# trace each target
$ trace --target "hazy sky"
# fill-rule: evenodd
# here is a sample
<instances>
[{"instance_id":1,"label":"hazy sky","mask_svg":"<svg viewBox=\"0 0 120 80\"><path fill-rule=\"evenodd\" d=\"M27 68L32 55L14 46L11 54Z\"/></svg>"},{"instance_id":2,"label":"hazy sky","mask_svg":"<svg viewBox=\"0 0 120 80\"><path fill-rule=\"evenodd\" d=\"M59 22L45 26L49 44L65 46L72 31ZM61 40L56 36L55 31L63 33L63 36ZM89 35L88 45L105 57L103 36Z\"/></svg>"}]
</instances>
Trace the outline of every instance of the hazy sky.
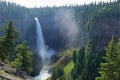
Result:
<instances>
[{"instance_id":1,"label":"hazy sky","mask_svg":"<svg viewBox=\"0 0 120 80\"><path fill-rule=\"evenodd\" d=\"M78 4L82 4L86 3L87 4L92 2L96 2L94 1L98 2L102 1L106 2L111 1L109 0L6 0L7 1L14 2L23 6L30 7L36 7L34 6L38 7L51 6L55 6L53 5L58 6L67 5L65 4L69 5L71 5L74 4L72 5ZM6 1L4 0L2 0L4 1ZM114 0L111 0L112 1Z\"/></svg>"}]
</instances>

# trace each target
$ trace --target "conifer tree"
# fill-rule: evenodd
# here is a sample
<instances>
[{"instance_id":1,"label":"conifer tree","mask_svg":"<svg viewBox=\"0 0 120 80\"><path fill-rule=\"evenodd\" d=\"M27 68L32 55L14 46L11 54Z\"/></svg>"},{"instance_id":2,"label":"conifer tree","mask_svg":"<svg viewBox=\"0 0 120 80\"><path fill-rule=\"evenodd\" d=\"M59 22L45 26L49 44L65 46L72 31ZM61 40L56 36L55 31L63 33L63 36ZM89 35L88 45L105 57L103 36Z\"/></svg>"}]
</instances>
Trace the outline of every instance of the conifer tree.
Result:
<instances>
[{"instance_id":1,"label":"conifer tree","mask_svg":"<svg viewBox=\"0 0 120 80\"><path fill-rule=\"evenodd\" d=\"M105 62L100 64L101 65L99 73L100 75L100 77L96 77L96 80L118 80L120 79L116 79L116 74L117 76L116 71L117 67L116 66L117 59L116 59L118 55L117 54L119 53L116 53L116 47L113 37L112 39L108 44L107 48L106 49L106 55L102 58L106 61Z\"/></svg>"},{"instance_id":2,"label":"conifer tree","mask_svg":"<svg viewBox=\"0 0 120 80\"><path fill-rule=\"evenodd\" d=\"M58 80L56 79L60 80L63 80L64 76L63 77L64 73L64 69L63 65L58 65L55 69L52 74L52 78L51 76L52 80Z\"/></svg>"},{"instance_id":3,"label":"conifer tree","mask_svg":"<svg viewBox=\"0 0 120 80\"><path fill-rule=\"evenodd\" d=\"M53 70L51 80L56 80L57 79L56 74L56 70Z\"/></svg>"},{"instance_id":4,"label":"conifer tree","mask_svg":"<svg viewBox=\"0 0 120 80\"><path fill-rule=\"evenodd\" d=\"M77 58L76 54L77 55L76 52L77 51L74 51L72 57L74 64L76 63L76 56Z\"/></svg>"},{"instance_id":5,"label":"conifer tree","mask_svg":"<svg viewBox=\"0 0 120 80\"><path fill-rule=\"evenodd\" d=\"M19 32L17 32L13 25L12 19L11 21L9 21L8 25L2 27L3 33L4 34L0 39L0 46L1 50L0 48L1 57L2 59L8 62L10 62L13 56L12 52L14 47L14 45L18 38Z\"/></svg>"},{"instance_id":6,"label":"conifer tree","mask_svg":"<svg viewBox=\"0 0 120 80\"><path fill-rule=\"evenodd\" d=\"M120 80L120 38L119 41L116 46L116 53L114 57L116 58L114 58L115 60L115 73L114 71L115 76L115 80Z\"/></svg>"},{"instance_id":7,"label":"conifer tree","mask_svg":"<svg viewBox=\"0 0 120 80\"><path fill-rule=\"evenodd\" d=\"M32 57L33 53L32 52L29 48L29 46L27 46L27 42L25 40L23 43L16 46L14 52L16 54L16 58L15 59L11 64L12 66L17 68L19 70L23 70L27 72L27 73L31 73L32 69Z\"/></svg>"}]
</instances>

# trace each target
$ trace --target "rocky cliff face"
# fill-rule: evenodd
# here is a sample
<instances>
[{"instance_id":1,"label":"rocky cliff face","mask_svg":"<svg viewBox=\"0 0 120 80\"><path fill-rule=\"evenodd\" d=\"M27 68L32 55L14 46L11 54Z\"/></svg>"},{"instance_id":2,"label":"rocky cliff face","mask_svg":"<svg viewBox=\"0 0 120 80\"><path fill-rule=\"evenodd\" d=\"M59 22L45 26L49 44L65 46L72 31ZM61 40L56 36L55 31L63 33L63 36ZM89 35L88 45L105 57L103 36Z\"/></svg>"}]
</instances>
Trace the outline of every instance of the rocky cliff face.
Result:
<instances>
[{"instance_id":1,"label":"rocky cliff face","mask_svg":"<svg viewBox=\"0 0 120 80\"><path fill-rule=\"evenodd\" d=\"M120 19L114 19L116 18L109 19L111 18L104 18L102 17L96 21L95 20L93 24L95 24L91 26L93 26L91 30L90 31L90 37L93 41L94 49L95 47L95 52L101 52L105 51L105 47L106 47L108 42L111 40L112 36L114 37L115 41L119 40L117 39L120 38Z\"/></svg>"},{"instance_id":2,"label":"rocky cliff face","mask_svg":"<svg viewBox=\"0 0 120 80\"><path fill-rule=\"evenodd\" d=\"M41 58L38 54L34 54L33 59L33 71L31 75L34 77L39 75L40 71L43 66L43 64Z\"/></svg>"}]
</instances>

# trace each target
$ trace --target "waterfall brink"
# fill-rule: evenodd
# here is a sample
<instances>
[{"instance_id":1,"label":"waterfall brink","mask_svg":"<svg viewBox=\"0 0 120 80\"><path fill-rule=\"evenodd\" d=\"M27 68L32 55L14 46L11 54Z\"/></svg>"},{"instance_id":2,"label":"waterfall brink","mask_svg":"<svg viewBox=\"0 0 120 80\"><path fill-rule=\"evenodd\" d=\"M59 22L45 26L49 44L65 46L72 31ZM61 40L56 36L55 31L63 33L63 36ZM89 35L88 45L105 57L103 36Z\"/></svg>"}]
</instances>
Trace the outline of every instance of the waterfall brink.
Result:
<instances>
[{"instance_id":1,"label":"waterfall brink","mask_svg":"<svg viewBox=\"0 0 120 80\"><path fill-rule=\"evenodd\" d=\"M45 52L46 54L45 46L44 39L42 31L41 26L39 22L38 18L35 18L36 22L36 27L37 41L37 51L40 56L41 56L43 63L44 65L45 63Z\"/></svg>"}]
</instances>

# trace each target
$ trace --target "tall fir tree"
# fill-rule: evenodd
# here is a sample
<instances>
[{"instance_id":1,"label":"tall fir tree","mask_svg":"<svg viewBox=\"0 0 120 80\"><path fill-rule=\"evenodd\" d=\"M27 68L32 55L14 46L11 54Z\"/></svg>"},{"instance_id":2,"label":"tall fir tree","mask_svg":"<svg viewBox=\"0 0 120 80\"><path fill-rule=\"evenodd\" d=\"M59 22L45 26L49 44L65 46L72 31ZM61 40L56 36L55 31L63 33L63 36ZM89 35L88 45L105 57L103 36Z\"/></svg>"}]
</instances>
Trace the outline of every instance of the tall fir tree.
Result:
<instances>
[{"instance_id":1,"label":"tall fir tree","mask_svg":"<svg viewBox=\"0 0 120 80\"><path fill-rule=\"evenodd\" d=\"M116 53L114 57L116 58L114 58L115 62L115 73L114 71L115 76L115 80L120 80L120 38L119 41L116 46Z\"/></svg>"},{"instance_id":2,"label":"tall fir tree","mask_svg":"<svg viewBox=\"0 0 120 80\"><path fill-rule=\"evenodd\" d=\"M13 56L13 53L12 52L14 48L14 45L18 38L19 32L17 32L13 25L13 23L11 19L8 24L8 25L2 27L3 33L4 34L0 39L0 49L1 47L0 51L2 59L3 60L7 61L5 62L10 62Z\"/></svg>"},{"instance_id":3,"label":"tall fir tree","mask_svg":"<svg viewBox=\"0 0 120 80\"><path fill-rule=\"evenodd\" d=\"M100 64L101 68L100 66L100 72L99 70L100 77L96 77L96 80L120 80L116 78L117 74L116 75L116 70L118 66L116 66L116 62L118 62L117 57L119 53L116 52L116 45L114 41L114 38L112 38L112 39L108 44L107 48L106 49L106 55L102 58L106 61Z\"/></svg>"},{"instance_id":4,"label":"tall fir tree","mask_svg":"<svg viewBox=\"0 0 120 80\"><path fill-rule=\"evenodd\" d=\"M27 47L27 43L25 40L23 43L16 46L14 52L16 54L16 58L15 59L11 64L11 65L19 70L21 70L25 71L30 74L32 71L32 58L33 54L31 50L30 50L28 45Z\"/></svg>"},{"instance_id":5,"label":"tall fir tree","mask_svg":"<svg viewBox=\"0 0 120 80\"><path fill-rule=\"evenodd\" d=\"M58 65L53 71L52 75L51 80L64 80L64 69L63 65Z\"/></svg>"},{"instance_id":6,"label":"tall fir tree","mask_svg":"<svg viewBox=\"0 0 120 80\"><path fill-rule=\"evenodd\" d=\"M74 64L76 64L76 59L77 55L76 51L74 51L72 57Z\"/></svg>"},{"instance_id":7,"label":"tall fir tree","mask_svg":"<svg viewBox=\"0 0 120 80\"><path fill-rule=\"evenodd\" d=\"M92 54L91 44L89 43L86 47L82 47L77 54L76 61L75 59L76 63L74 63L74 67L71 72L71 76L73 80L92 80L96 77L97 73L96 74L97 70L97 66L100 64L97 64L97 55L93 53Z\"/></svg>"}]
</instances>

